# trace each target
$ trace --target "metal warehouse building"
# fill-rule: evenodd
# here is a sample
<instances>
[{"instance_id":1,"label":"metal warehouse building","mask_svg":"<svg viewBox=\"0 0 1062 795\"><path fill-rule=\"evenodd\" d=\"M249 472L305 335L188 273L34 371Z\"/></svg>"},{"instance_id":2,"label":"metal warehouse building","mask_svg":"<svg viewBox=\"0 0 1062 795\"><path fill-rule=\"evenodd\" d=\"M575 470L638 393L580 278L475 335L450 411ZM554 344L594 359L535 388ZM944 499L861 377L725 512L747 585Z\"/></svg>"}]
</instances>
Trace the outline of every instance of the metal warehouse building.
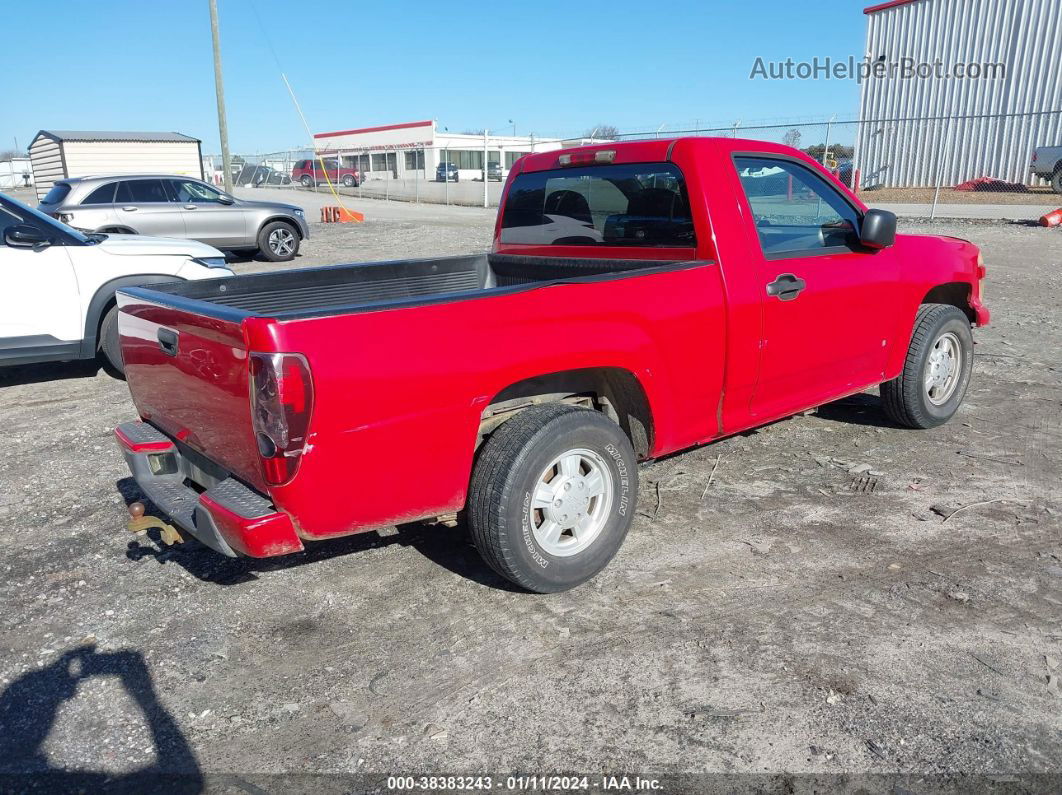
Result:
<instances>
[{"instance_id":1,"label":"metal warehouse building","mask_svg":"<svg viewBox=\"0 0 1062 795\"><path fill-rule=\"evenodd\" d=\"M566 143L556 138L537 138L533 136L519 136L460 134L438 129L434 120L420 121L314 134L314 143L317 153L324 156L340 158L342 166L358 168L368 179L383 178L396 179L422 177L433 180L438 164L447 160L457 166L461 179L480 179L482 175L485 154L488 163L497 162L507 171L521 155L535 151L547 151L561 148Z\"/></svg>"},{"instance_id":2,"label":"metal warehouse building","mask_svg":"<svg viewBox=\"0 0 1062 795\"><path fill-rule=\"evenodd\" d=\"M38 199L42 198L59 178L96 175L134 173L164 173L203 178L200 140L174 132L114 132L96 131L40 130L28 147Z\"/></svg>"},{"instance_id":3,"label":"metal warehouse building","mask_svg":"<svg viewBox=\"0 0 1062 795\"><path fill-rule=\"evenodd\" d=\"M941 61L944 76L905 77L898 70L891 76L866 78L861 85L860 121L854 160L865 186L924 186L947 185L982 176L1032 184L1029 166L1032 150L1041 145L1062 145L1062 7L1059 0L894 0L864 9L868 19L866 54L871 64L931 64ZM982 77L956 77L955 66L973 64ZM1002 64L1006 67L993 73L984 64Z\"/></svg>"}]
</instances>

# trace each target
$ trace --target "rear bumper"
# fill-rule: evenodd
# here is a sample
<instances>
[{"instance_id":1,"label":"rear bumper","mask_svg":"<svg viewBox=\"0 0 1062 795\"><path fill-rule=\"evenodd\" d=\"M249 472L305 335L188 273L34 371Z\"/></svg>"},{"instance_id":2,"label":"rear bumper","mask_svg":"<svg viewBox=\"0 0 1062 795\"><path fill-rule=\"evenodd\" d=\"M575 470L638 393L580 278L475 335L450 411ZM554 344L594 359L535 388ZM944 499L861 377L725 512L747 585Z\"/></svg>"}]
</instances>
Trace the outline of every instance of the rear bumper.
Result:
<instances>
[{"instance_id":1,"label":"rear bumper","mask_svg":"<svg viewBox=\"0 0 1062 795\"><path fill-rule=\"evenodd\" d=\"M187 485L186 481L196 468L185 459L174 442L151 425L140 422L128 422L117 427L114 432L132 474L145 496L179 527L207 546L227 556L271 557L300 551L304 548L288 515L277 511L267 499L232 477L225 478L201 492Z\"/></svg>"}]
</instances>

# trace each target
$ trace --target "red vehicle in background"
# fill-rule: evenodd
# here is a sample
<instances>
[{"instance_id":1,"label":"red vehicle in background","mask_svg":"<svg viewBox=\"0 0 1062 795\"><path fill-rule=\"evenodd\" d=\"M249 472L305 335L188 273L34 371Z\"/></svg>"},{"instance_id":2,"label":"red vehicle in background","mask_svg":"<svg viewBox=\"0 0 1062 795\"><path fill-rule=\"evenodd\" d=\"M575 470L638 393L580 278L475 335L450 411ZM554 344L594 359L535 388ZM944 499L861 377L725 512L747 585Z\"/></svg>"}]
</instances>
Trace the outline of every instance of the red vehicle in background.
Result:
<instances>
[{"instance_id":1,"label":"red vehicle in background","mask_svg":"<svg viewBox=\"0 0 1062 795\"><path fill-rule=\"evenodd\" d=\"M340 167L337 160L333 158L323 158L324 168L322 168L322 160L314 158L297 161L291 172L291 178L293 182L298 182L305 187L310 187L330 181L334 185L342 185L346 187L356 187L360 185L362 180L362 175L357 169L350 167Z\"/></svg>"},{"instance_id":2,"label":"red vehicle in background","mask_svg":"<svg viewBox=\"0 0 1062 795\"><path fill-rule=\"evenodd\" d=\"M989 322L980 287L985 270L974 244L950 237L897 235L895 215L866 207L815 161L789 147L749 140L682 138L602 145L526 155L510 171L489 254L284 271L119 291L119 328L128 384L141 419L116 429L130 467L146 497L184 531L226 555L272 556L296 552L312 541L419 520L451 522L465 516L478 549L493 569L529 591L548 592L574 587L600 571L616 554L632 521L638 493L638 462L706 443L878 385L885 414L899 426L929 429L955 414L970 382L973 352L971 328Z\"/></svg>"}]
</instances>

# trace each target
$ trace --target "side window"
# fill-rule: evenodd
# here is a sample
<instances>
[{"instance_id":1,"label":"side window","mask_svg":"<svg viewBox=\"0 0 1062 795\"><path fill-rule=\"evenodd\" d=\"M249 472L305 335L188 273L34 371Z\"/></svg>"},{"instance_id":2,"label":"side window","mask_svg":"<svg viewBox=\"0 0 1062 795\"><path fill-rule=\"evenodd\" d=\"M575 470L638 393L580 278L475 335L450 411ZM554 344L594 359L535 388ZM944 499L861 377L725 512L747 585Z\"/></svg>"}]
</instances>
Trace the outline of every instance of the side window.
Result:
<instances>
[{"instance_id":1,"label":"side window","mask_svg":"<svg viewBox=\"0 0 1062 795\"><path fill-rule=\"evenodd\" d=\"M113 202L117 183L112 182L99 187L90 193L81 203L83 205L90 205L109 204Z\"/></svg>"},{"instance_id":2,"label":"side window","mask_svg":"<svg viewBox=\"0 0 1062 795\"><path fill-rule=\"evenodd\" d=\"M735 162L743 188L752 211L763 253L768 256L783 257L830 249L852 247L858 237L859 217L857 212L836 189L806 166L786 160L767 157L736 157Z\"/></svg>"},{"instance_id":3,"label":"side window","mask_svg":"<svg viewBox=\"0 0 1062 795\"><path fill-rule=\"evenodd\" d=\"M176 201L180 203L219 203L219 193L206 185L194 181L174 180L169 182L171 190L176 197Z\"/></svg>"},{"instance_id":4,"label":"side window","mask_svg":"<svg viewBox=\"0 0 1062 795\"><path fill-rule=\"evenodd\" d=\"M156 203L172 201L167 191L163 179L140 179L124 181L119 184L115 201L119 203Z\"/></svg>"}]
</instances>

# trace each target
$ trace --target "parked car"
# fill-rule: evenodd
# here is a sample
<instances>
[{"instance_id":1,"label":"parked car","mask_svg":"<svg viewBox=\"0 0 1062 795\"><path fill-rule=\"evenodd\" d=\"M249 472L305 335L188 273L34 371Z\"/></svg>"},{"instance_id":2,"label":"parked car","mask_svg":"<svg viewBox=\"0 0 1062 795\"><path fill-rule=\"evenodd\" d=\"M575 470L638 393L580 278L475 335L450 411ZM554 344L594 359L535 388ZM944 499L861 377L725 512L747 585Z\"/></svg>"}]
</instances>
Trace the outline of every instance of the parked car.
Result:
<instances>
[{"instance_id":1,"label":"parked car","mask_svg":"<svg viewBox=\"0 0 1062 795\"><path fill-rule=\"evenodd\" d=\"M142 234L190 238L229 251L256 251L269 261L289 261L297 255L301 241L310 236L303 209L293 205L236 198L200 180L172 175L111 175L58 180L38 206L41 211L79 230L123 234Z\"/></svg>"},{"instance_id":2,"label":"parked car","mask_svg":"<svg viewBox=\"0 0 1062 795\"><path fill-rule=\"evenodd\" d=\"M1057 193L1062 194L1062 146L1046 146L1037 148L1033 153L1030 168L1031 173L1050 182L1052 189Z\"/></svg>"},{"instance_id":3,"label":"parked car","mask_svg":"<svg viewBox=\"0 0 1062 795\"><path fill-rule=\"evenodd\" d=\"M836 175L839 180L845 187L854 188L853 182L854 172L854 166L852 158L844 158L839 160L837 164Z\"/></svg>"},{"instance_id":4,"label":"parked car","mask_svg":"<svg viewBox=\"0 0 1062 795\"><path fill-rule=\"evenodd\" d=\"M503 181L506 175L504 170L499 162L489 162L487 169L487 179L491 181Z\"/></svg>"},{"instance_id":5,"label":"parked car","mask_svg":"<svg viewBox=\"0 0 1062 795\"><path fill-rule=\"evenodd\" d=\"M296 162L291 174L291 180L299 182L305 187L310 187L330 181L335 185L342 185L346 187L358 187L362 181L362 175L357 169L350 167L340 167L335 159L324 159L325 168L322 168L320 160L314 159L304 159Z\"/></svg>"},{"instance_id":6,"label":"parked car","mask_svg":"<svg viewBox=\"0 0 1062 795\"><path fill-rule=\"evenodd\" d=\"M459 182L459 170L456 165L451 162L441 162L437 167L436 181L441 182Z\"/></svg>"},{"instance_id":7,"label":"parked car","mask_svg":"<svg viewBox=\"0 0 1062 795\"><path fill-rule=\"evenodd\" d=\"M267 166L246 164L234 169L233 184L237 186L252 186L256 187L274 185L279 186L290 185L292 181L288 174L277 171Z\"/></svg>"},{"instance_id":8,"label":"parked car","mask_svg":"<svg viewBox=\"0 0 1062 795\"><path fill-rule=\"evenodd\" d=\"M0 193L0 366L59 360L93 359L100 353L118 373L123 367L118 340L115 292L118 287L232 276L221 251L197 241L94 233L86 235Z\"/></svg>"},{"instance_id":9,"label":"parked car","mask_svg":"<svg viewBox=\"0 0 1062 795\"><path fill-rule=\"evenodd\" d=\"M491 253L246 275L231 281L121 289L121 336L130 390L141 419L116 429L130 467L144 494L179 527L223 554L261 557L294 553L313 541L418 520L450 522L465 514L475 544L493 569L525 589L542 592L570 589L599 571L616 555L638 507L638 463L738 433L879 384L885 414L901 427L928 428L947 422L959 408L972 374L972 328L990 320L982 301L983 262L975 245L952 237L897 235L894 214L866 207L813 160L791 147L748 140L679 137L529 154L506 187ZM193 366L193 355L214 363L209 374ZM546 221L548 215L569 217L566 229Z\"/></svg>"}]
</instances>

